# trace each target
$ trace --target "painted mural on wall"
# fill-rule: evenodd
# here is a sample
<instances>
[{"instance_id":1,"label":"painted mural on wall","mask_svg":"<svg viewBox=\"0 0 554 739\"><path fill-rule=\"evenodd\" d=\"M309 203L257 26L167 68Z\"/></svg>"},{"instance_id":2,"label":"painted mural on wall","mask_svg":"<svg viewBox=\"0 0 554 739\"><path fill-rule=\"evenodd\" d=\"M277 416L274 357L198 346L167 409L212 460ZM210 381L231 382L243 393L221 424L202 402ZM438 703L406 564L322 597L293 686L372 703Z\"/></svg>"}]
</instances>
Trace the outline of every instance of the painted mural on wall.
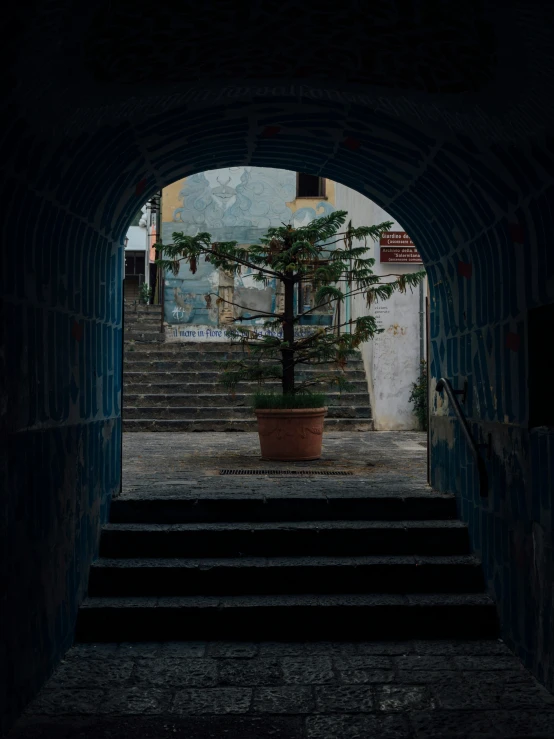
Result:
<instances>
[{"instance_id":1,"label":"painted mural on wall","mask_svg":"<svg viewBox=\"0 0 554 739\"><path fill-rule=\"evenodd\" d=\"M181 205L173 210L170 219L162 222L162 241L171 244L173 233L177 231L191 236L204 231L209 232L215 241L233 240L241 244L255 244L269 228L292 222L296 226L304 225L315 218L335 210L334 206L324 199L314 207L292 208L296 195L296 173L288 170L253 167L232 167L197 173L184 180L178 196ZM248 320L249 316L264 312L275 312L278 299L275 280L265 286L254 281L248 269L230 281L202 258L197 265L197 272L193 275L187 265L182 264L178 275L167 273L165 281L165 321L175 327L174 334L186 339L186 325L209 327L222 325L229 322L230 318L241 316L245 324L264 323L262 318ZM205 297L211 293L239 304L240 308L231 308L230 303L219 305Z\"/></svg>"}]
</instances>

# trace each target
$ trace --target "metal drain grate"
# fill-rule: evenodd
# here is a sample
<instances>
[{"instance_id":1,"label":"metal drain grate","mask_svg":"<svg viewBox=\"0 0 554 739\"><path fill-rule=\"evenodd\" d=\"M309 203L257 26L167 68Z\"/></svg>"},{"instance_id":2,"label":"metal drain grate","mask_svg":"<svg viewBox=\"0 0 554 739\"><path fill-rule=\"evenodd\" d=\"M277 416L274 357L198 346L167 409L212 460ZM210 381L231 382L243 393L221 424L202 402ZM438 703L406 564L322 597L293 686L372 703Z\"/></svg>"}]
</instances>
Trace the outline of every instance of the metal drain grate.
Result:
<instances>
[{"instance_id":1,"label":"metal drain grate","mask_svg":"<svg viewBox=\"0 0 554 739\"><path fill-rule=\"evenodd\" d=\"M263 475L276 476L280 475L291 476L312 476L316 475L321 476L352 476L354 472L346 471L312 470L303 470L263 469L222 469L218 471L220 475L254 475L258 476Z\"/></svg>"}]
</instances>

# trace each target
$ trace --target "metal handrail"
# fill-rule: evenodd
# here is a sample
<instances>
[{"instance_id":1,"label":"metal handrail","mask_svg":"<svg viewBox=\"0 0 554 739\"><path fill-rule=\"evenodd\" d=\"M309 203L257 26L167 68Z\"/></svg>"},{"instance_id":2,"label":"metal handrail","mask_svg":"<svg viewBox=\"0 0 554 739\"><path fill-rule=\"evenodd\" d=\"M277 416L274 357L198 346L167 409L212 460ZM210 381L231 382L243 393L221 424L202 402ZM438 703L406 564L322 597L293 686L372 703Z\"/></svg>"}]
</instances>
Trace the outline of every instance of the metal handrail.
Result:
<instances>
[{"instance_id":1,"label":"metal handrail","mask_svg":"<svg viewBox=\"0 0 554 739\"><path fill-rule=\"evenodd\" d=\"M462 429L477 465L479 480L479 486L480 496L484 497L488 496L488 475L486 466L479 452L478 446L471 433L469 425L456 396L463 393L465 400L466 388L459 390L454 390L449 380L445 378L440 378L436 386L436 391L439 392L445 391L461 424Z\"/></svg>"}]
</instances>

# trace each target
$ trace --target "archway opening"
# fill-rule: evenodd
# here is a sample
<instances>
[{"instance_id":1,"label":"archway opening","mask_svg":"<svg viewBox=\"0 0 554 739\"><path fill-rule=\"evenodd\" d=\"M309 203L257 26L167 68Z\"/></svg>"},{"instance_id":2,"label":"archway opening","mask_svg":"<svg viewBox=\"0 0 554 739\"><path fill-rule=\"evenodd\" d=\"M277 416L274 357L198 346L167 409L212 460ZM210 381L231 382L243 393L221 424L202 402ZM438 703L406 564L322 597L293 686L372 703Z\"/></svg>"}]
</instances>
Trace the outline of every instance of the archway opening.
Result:
<instances>
[{"instance_id":1,"label":"archway opening","mask_svg":"<svg viewBox=\"0 0 554 739\"><path fill-rule=\"evenodd\" d=\"M526 309L549 302L551 261L542 230L549 221L550 188L537 173L552 165L549 152L535 147L531 152L497 141L493 145L434 124L407 123L408 115L368 111L363 101L308 103L298 107L294 94L278 102L265 92L253 100L250 93L237 95L231 105L204 103L134 120L133 133L114 116L112 130L77 134L71 140L42 149L32 203L44 213L45 230L30 244L31 261L24 250L14 252L13 282L4 276L7 312L14 350L7 409L13 418L10 441L10 479L14 490L26 489L57 506L73 505L76 537L62 543L71 574L52 602L37 595L37 604L52 642L44 664L68 644L77 608L87 588L88 565L96 554L99 526L106 520L109 500L119 487L121 316L122 239L133 216L144 200L177 178L228 166L274 166L328 178L363 192L401 222L421 252L430 278L431 382L442 376L468 382L466 411L476 440L484 444L489 433L493 434L490 469L500 471L491 487L490 502L480 500L475 471L456 420L432 391L432 481L438 490L456 493L460 512L469 525L474 549L483 553L488 588L496 594L510 644L519 644L530 665L549 664L548 649L537 646L525 625L551 608L541 600L547 559L536 563L542 575L532 583L521 579L517 561L528 561L529 530L519 523L519 501L534 497L536 532L546 531L547 502L541 499L532 469L550 432L527 432L526 364L521 352L526 342ZM41 551L41 567L57 569L51 559L53 527L37 525L17 540L8 524L15 558L25 561L27 551ZM19 223L25 199L16 176L9 196ZM533 604L527 621L513 617L511 603ZM31 619L19 610L13 619L31 628ZM40 570L26 569L30 584L41 579ZM44 325L58 341L45 342ZM498 551L488 545L498 529ZM60 182L50 163L65 174ZM510 501L503 494L509 481ZM496 577L501 562L504 578ZM46 198L49 183L55 192Z\"/></svg>"}]
</instances>

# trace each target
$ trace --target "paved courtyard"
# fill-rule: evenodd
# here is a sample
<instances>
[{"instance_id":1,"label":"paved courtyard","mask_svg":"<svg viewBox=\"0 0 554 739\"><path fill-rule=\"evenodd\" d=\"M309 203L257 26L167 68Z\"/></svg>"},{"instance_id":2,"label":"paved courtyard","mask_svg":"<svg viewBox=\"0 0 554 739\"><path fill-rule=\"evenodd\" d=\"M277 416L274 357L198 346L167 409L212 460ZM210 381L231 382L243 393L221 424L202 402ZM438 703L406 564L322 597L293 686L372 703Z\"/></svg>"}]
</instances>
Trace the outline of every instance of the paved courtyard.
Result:
<instances>
[{"instance_id":1,"label":"paved courtyard","mask_svg":"<svg viewBox=\"0 0 554 739\"><path fill-rule=\"evenodd\" d=\"M269 462L261 460L258 433L128 433L123 435L123 496L170 496L223 495L230 489L246 494L284 494L320 495L323 489L334 495L344 493L365 495L369 485L372 493L425 494L429 491L426 480L427 470L426 434L419 432L337 432L324 435L322 459L312 462ZM352 477L332 478L243 476L219 477L220 469L262 469L347 471L353 473Z\"/></svg>"},{"instance_id":2,"label":"paved courtyard","mask_svg":"<svg viewBox=\"0 0 554 739\"><path fill-rule=\"evenodd\" d=\"M368 634L368 642L314 643L164 642L162 633L156 643L81 644L73 647L12 732L11 737L93 738L162 737L248 739L341 739L455 737L554 737L554 697L539 685L501 641L460 642L442 641L380 642L377 634ZM270 495L280 491L338 495L343 489L373 492L427 494L425 435L405 433L337 433L326 437L322 461L296 465L261 462L256 434L127 434L124 438L124 496L161 495L194 497L199 491L222 495L230 489ZM220 477L220 468L348 469L356 474L347 478L319 478Z\"/></svg>"}]
</instances>

